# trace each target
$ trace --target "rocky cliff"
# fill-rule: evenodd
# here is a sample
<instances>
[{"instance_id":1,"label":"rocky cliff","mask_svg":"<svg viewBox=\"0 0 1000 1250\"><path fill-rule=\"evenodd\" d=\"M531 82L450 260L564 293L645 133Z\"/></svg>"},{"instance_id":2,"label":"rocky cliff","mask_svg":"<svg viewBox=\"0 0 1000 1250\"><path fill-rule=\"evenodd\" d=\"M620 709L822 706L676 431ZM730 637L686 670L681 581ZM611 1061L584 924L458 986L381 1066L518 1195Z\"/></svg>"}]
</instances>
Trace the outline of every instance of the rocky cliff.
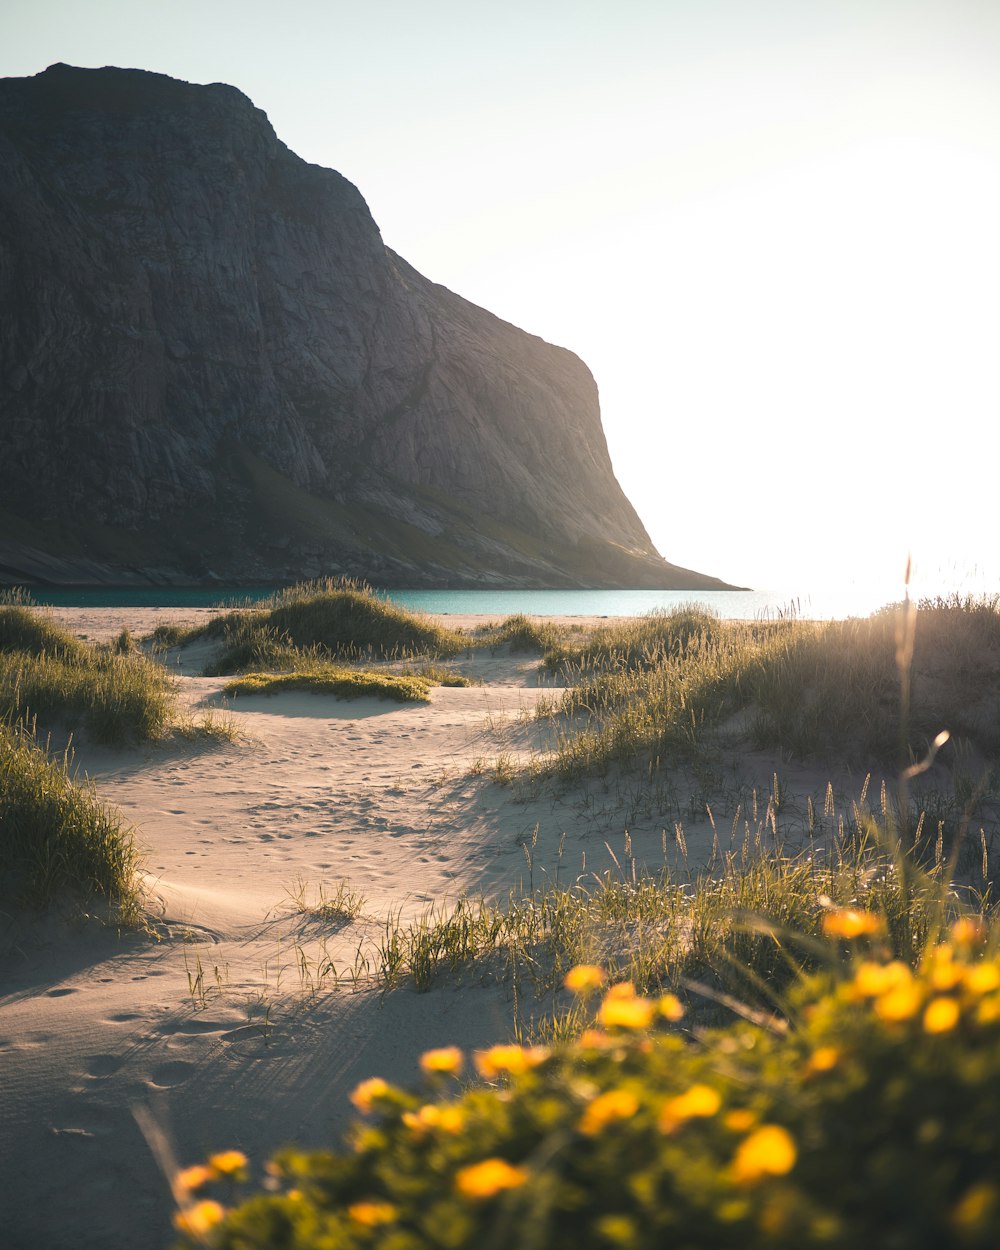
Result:
<instances>
[{"instance_id":1,"label":"rocky cliff","mask_svg":"<svg viewBox=\"0 0 1000 1250\"><path fill-rule=\"evenodd\" d=\"M614 477L603 436L595 381L578 357L519 330L424 278L386 247L359 191L338 173L303 162L278 141L264 113L231 85L196 86L144 71L54 66L33 78L0 80L0 580L222 582L273 581L343 571L386 585L599 585L721 588L722 582L663 562Z\"/></svg>"}]
</instances>

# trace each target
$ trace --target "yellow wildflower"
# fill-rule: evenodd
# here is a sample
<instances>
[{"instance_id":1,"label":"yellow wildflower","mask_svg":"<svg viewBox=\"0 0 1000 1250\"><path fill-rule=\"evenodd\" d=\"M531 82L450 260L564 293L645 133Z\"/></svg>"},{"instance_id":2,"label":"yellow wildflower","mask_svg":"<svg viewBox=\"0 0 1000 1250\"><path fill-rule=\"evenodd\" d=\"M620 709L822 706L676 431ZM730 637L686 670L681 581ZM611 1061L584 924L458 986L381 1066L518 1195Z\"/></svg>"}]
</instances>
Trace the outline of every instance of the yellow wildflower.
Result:
<instances>
[{"instance_id":1,"label":"yellow wildflower","mask_svg":"<svg viewBox=\"0 0 1000 1250\"><path fill-rule=\"evenodd\" d=\"M684 1093L667 1100L661 1109L658 1124L661 1131L669 1133L676 1131L685 1121L694 1118L706 1118L714 1116L721 1107L721 1097L713 1088L704 1084L695 1084Z\"/></svg>"},{"instance_id":2,"label":"yellow wildflower","mask_svg":"<svg viewBox=\"0 0 1000 1250\"><path fill-rule=\"evenodd\" d=\"M884 964L871 961L863 961L856 968L853 984L855 989L861 996L875 998L897 987L909 984L912 980L912 974L908 966L899 961L895 961Z\"/></svg>"},{"instance_id":3,"label":"yellow wildflower","mask_svg":"<svg viewBox=\"0 0 1000 1250\"><path fill-rule=\"evenodd\" d=\"M781 1126L766 1123L754 1131L738 1147L732 1165L733 1179L740 1184L753 1184L769 1176L779 1176L787 1174L794 1166L797 1159L797 1148L791 1135Z\"/></svg>"},{"instance_id":4,"label":"yellow wildflower","mask_svg":"<svg viewBox=\"0 0 1000 1250\"><path fill-rule=\"evenodd\" d=\"M982 1025L988 1025L996 1023L1000 1018L1000 995L994 994L982 999L978 1005L976 1015L977 1022Z\"/></svg>"},{"instance_id":5,"label":"yellow wildflower","mask_svg":"<svg viewBox=\"0 0 1000 1250\"><path fill-rule=\"evenodd\" d=\"M885 930L883 918L869 911L850 909L843 909L829 912L824 916L822 928L825 935L844 938L850 940L863 936L880 936Z\"/></svg>"},{"instance_id":6,"label":"yellow wildflower","mask_svg":"<svg viewBox=\"0 0 1000 1250\"><path fill-rule=\"evenodd\" d=\"M605 996L598 1014L599 1023L606 1028L616 1027L625 1029L638 1030L648 1028L652 1022L654 1009L650 1000L636 996L634 987L625 983L626 988L612 987Z\"/></svg>"},{"instance_id":7,"label":"yellow wildflower","mask_svg":"<svg viewBox=\"0 0 1000 1250\"><path fill-rule=\"evenodd\" d=\"M416 1112L408 1111L403 1113L402 1118L403 1123L420 1136L433 1128L452 1134L459 1132L464 1124L464 1114L457 1106L428 1104L419 1108Z\"/></svg>"},{"instance_id":8,"label":"yellow wildflower","mask_svg":"<svg viewBox=\"0 0 1000 1250\"><path fill-rule=\"evenodd\" d=\"M195 1238L201 1238L224 1219L225 1211L221 1204L213 1200L205 1199L176 1213L173 1222L178 1230Z\"/></svg>"},{"instance_id":9,"label":"yellow wildflower","mask_svg":"<svg viewBox=\"0 0 1000 1250\"><path fill-rule=\"evenodd\" d=\"M453 1046L429 1050L420 1057L420 1067L427 1074L456 1074L461 1071L464 1065L464 1058L461 1050L457 1047Z\"/></svg>"},{"instance_id":10,"label":"yellow wildflower","mask_svg":"<svg viewBox=\"0 0 1000 1250\"><path fill-rule=\"evenodd\" d=\"M982 945L987 939L987 929L981 917L964 916L956 920L951 929L951 937L957 946L973 946Z\"/></svg>"},{"instance_id":11,"label":"yellow wildflower","mask_svg":"<svg viewBox=\"0 0 1000 1250\"><path fill-rule=\"evenodd\" d=\"M670 992L659 997L656 1001L656 1008L659 1014L665 1019L672 1022L677 1022L684 1016L685 1010L678 997Z\"/></svg>"},{"instance_id":12,"label":"yellow wildflower","mask_svg":"<svg viewBox=\"0 0 1000 1250\"><path fill-rule=\"evenodd\" d=\"M842 1055L838 1048L831 1046L820 1046L811 1055L806 1066L806 1073L811 1074L829 1071L836 1067Z\"/></svg>"},{"instance_id":13,"label":"yellow wildflower","mask_svg":"<svg viewBox=\"0 0 1000 1250\"><path fill-rule=\"evenodd\" d=\"M728 1129L737 1133L745 1133L754 1127L757 1122L757 1115L748 1109L734 1109L725 1115L723 1122Z\"/></svg>"},{"instance_id":14,"label":"yellow wildflower","mask_svg":"<svg viewBox=\"0 0 1000 1250\"><path fill-rule=\"evenodd\" d=\"M965 986L973 995L980 996L1000 988L1000 965L996 962L983 962L967 967L964 973L964 980Z\"/></svg>"},{"instance_id":15,"label":"yellow wildflower","mask_svg":"<svg viewBox=\"0 0 1000 1250\"><path fill-rule=\"evenodd\" d=\"M458 1170L455 1179L456 1188L464 1197L474 1200L484 1200L492 1197L504 1190L515 1188L523 1184L528 1178L528 1171L512 1165L502 1159L494 1157Z\"/></svg>"},{"instance_id":16,"label":"yellow wildflower","mask_svg":"<svg viewBox=\"0 0 1000 1250\"><path fill-rule=\"evenodd\" d=\"M477 1070L486 1079L493 1079L501 1073L519 1075L542 1062L549 1054L548 1048L539 1046L527 1048L517 1045L496 1045L486 1050L474 1052L474 1060Z\"/></svg>"},{"instance_id":17,"label":"yellow wildflower","mask_svg":"<svg viewBox=\"0 0 1000 1250\"><path fill-rule=\"evenodd\" d=\"M953 998L947 997L937 997L930 1002L924 1011L923 1024L925 1032L933 1034L948 1032L955 1028L959 1021L960 1015L959 1003Z\"/></svg>"},{"instance_id":18,"label":"yellow wildflower","mask_svg":"<svg viewBox=\"0 0 1000 1250\"><path fill-rule=\"evenodd\" d=\"M899 1023L913 1018L919 1011L922 1001L922 996L918 987L911 982L901 984L878 997L874 1003L875 1014L886 1023Z\"/></svg>"},{"instance_id":19,"label":"yellow wildflower","mask_svg":"<svg viewBox=\"0 0 1000 1250\"><path fill-rule=\"evenodd\" d=\"M578 1044L581 1049L606 1049L611 1045L617 1044L608 1034L596 1029L587 1029L580 1035Z\"/></svg>"},{"instance_id":20,"label":"yellow wildflower","mask_svg":"<svg viewBox=\"0 0 1000 1250\"><path fill-rule=\"evenodd\" d=\"M373 1077L359 1083L349 1096L352 1103L362 1113L367 1114L371 1112L376 1102L391 1093L392 1088L387 1081L380 1077Z\"/></svg>"},{"instance_id":21,"label":"yellow wildflower","mask_svg":"<svg viewBox=\"0 0 1000 1250\"><path fill-rule=\"evenodd\" d=\"M603 988L607 980L605 972L597 965L580 964L574 967L568 971L564 979L564 986L573 992L579 994L588 994Z\"/></svg>"},{"instance_id":22,"label":"yellow wildflower","mask_svg":"<svg viewBox=\"0 0 1000 1250\"><path fill-rule=\"evenodd\" d=\"M248 1161L246 1155L235 1149L214 1154L209 1158L208 1165L218 1174L224 1176L234 1175L246 1168Z\"/></svg>"},{"instance_id":23,"label":"yellow wildflower","mask_svg":"<svg viewBox=\"0 0 1000 1250\"><path fill-rule=\"evenodd\" d=\"M367 1227L374 1227L394 1221L397 1216L397 1208L390 1203L375 1201L362 1201L350 1205L347 1209L348 1216L355 1222Z\"/></svg>"},{"instance_id":24,"label":"yellow wildflower","mask_svg":"<svg viewBox=\"0 0 1000 1250\"><path fill-rule=\"evenodd\" d=\"M638 1098L632 1091L621 1089L614 1089L599 1095L588 1105L578 1125L579 1131L587 1136L595 1136L612 1122L629 1118L635 1114L639 1106Z\"/></svg>"},{"instance_id":25,"label":"yellow wildflower","mask_svg":"<svg viewBox=\"0 0 1000 1250\"><path fill-rule=\"evenodd\" d=\"M989 1182L980 1182L971 1186L965 1193L953 1209L951 1215L952 1222L964 1231L974 1233L985 1230L1000 1205L1000 1189L996 1184Z\"/></svg>"},{"instance_id":26,"label":"yellow wildflower","mask_svg":"<svg viewBox=\"0 0 1000 1250\"><path fill-rule=\"evenodd\" d=\"M195 1165L179 1170L175 1181L179 1187L188 1192L196 1190L202 1187L210 1181L215 1178L216 1174L212 1168L204 1165Z\"/></svg>"},{"instance_id":27,"label":"yellow wildflower","mask_svg":"<svg viewBox=\"0 0 1000 1250\"><path fill-rule=\"evenodd\" d=\"M935 948L931 954L926 971L929 980L934 989L944 992L953 989L964 980L964 967L954 961L952 948L948 945L942 945Z\"/></svg>"}]
</instances>

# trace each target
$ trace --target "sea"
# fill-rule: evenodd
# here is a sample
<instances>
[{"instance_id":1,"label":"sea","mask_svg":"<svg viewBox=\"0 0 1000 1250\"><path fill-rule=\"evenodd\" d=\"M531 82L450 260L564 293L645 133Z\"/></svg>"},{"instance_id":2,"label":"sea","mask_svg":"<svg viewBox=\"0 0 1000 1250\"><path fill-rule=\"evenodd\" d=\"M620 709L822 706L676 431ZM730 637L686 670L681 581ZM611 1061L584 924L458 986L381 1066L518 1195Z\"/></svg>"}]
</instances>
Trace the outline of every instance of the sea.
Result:
<instances>
[{"instance_id":1,"label":"sea","mask_svg":"<svg viewBox=\"0 0 1000 1250\"><path fill-rule=\"evenodd\" d=\"M642 589L464 590L388 589L375 591L406 610L436 614L506 616L515 614L568 616L635 617L697 603L725 619L843 619L866 616L903 597L902 586L897 594L866 586L808 592L757 590L711 591L671 591ZM268 598L280 588L275 586L189 588L159 587L139 588L28 588L33 601L40 605L68 607L229 607L254 604Z\"/></svg>"}]
</instances>

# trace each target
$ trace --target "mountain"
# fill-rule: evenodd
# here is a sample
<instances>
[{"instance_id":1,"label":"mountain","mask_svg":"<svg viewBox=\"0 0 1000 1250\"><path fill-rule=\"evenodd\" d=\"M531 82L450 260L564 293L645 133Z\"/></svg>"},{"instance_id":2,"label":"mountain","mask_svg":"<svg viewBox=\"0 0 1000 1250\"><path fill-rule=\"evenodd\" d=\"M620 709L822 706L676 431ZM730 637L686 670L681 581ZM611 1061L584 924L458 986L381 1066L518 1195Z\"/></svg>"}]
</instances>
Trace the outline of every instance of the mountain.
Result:
<instances>
[{"instance_id":1,"label":"mountain","mask_svg":"<svg viewBox=\"0 0 1000 1250\"><path fill-rule=\"evenodd\" d=\"M662 560L614 477L601 425L597 388L586 366L573 354L518 329L423 277L385 245L360 192L340 174L302 161L278 140L265 114L231 85L195 85L140 70L75 68L58 64L33 77L0 80L0 580L111 584L285 581L325 573L351 573L382 585L726 587L717 580Z\"/></svg>"}]
</instances>

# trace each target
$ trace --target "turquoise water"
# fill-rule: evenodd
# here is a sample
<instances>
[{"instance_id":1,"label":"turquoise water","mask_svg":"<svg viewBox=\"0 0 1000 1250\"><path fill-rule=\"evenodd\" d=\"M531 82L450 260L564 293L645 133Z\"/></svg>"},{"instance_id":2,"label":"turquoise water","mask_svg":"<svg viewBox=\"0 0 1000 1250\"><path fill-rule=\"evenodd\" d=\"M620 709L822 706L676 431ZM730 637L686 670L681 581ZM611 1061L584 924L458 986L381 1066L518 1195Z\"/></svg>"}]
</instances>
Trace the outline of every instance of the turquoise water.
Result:
<instances>
[{"instance_id":1,"label":"turquoise water","mask_svg":"<svg viewBox=\"0 0 1000 1250\"><path fill-rule=\"evenodd\" d=\"M850 588L846 590L807 593L772 591L687 592L648 590L395 590L379 592L394 602L410 610L439 614L507 616L516 613L544 615L631 617L694 603L702 604L727 619L766 619L792 615L815 619L833 619L867 615L902 595L877 590ZM31 588L32 599L42 605L77 607L203 607L255 603L275 592L274 586L231 588L91 588L83 589Z\"/></svg>"}]
</instances>

